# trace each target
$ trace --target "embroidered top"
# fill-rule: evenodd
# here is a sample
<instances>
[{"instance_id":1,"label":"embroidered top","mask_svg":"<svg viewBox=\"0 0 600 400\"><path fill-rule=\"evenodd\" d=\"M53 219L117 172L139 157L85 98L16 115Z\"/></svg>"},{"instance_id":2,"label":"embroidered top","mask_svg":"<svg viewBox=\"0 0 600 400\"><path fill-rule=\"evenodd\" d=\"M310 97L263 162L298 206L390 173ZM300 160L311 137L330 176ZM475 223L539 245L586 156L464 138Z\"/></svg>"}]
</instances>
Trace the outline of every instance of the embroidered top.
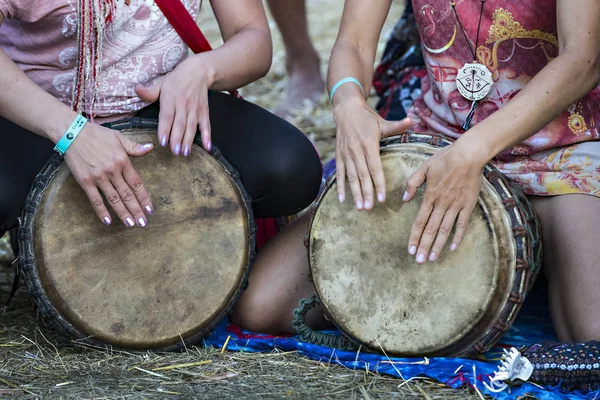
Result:
<instances>
[{"instance_id":1,"label":"embroidered top","mask_svg":"<svg viewBox=\"0 0 600 400\"><path fill-rule=\"evenodd\" d=\"M473 125L487 117L516 95L524 86L558 54L556 0L486 0L481 23L479 45L476 51L478 61L486 65L493 75L494 84L489 95L479 103L473 119ZM422 84L422 94L414 103L413 112L418 116L416 129L435 131L456 138L463 132L461 127L472 105L457 90L456 78L458 70L466 63L474 60L456 17L448 0L413 0L414 11L422 41L423 53L428 73ZM578 101L546 127L523 143L500 155L499 160L508 161L522 155L528 155L581 142L600 139L596 120L600 121L600 88L596 89ZM456 0L456 9L467 36L474 49L480 12L481 2L476 0Z\"/></svg>"},{"instance_id":2,"label":"embroidered top","mask_svg":"<svg viewBox=\"0 0 600 400\"><path fill-rule=\"evenodd\" d=\"M149 81L170 71L187 56L188 50L153 0L113 0L114 12L102 35L102 68L96 82L97 89L92 111L89 102L82 107L85 113L100 117L113 116L137 111L147 105L135 93L136 84ZM71 107L76 64L79 56L77 44L78 25L77 10L78 0L0 0L0 10L6 17L0 28L0 47L36 84ZM182 0L188 10L195 19L200 9L201 0Z\"/></svg>"}]
</instances>

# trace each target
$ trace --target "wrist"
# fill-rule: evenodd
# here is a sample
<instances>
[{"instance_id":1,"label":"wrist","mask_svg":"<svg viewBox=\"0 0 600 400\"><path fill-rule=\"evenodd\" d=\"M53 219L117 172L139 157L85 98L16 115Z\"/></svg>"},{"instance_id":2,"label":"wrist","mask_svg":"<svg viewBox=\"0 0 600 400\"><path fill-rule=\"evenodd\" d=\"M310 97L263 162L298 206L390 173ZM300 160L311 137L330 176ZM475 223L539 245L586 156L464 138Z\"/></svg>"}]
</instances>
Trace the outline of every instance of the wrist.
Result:
<instances>
[{"instance_id":1,"label":"wrist","mask_svg":"<svg viewBox=\"0 0 600 400\"><path fill-rule=\"evenodd\" d=\"M206 57L203 57L203 54L196 54L181 63L177 68L187 68L186 74L190 74L195 77L195 81L201 82L201 81L206 83L207 88L211 88L214 84L217 79L216 75L217 75L216 69L209 61Z\"/></svg>"},{"instance_id":2,"label":"wrist","mask_svg":"<svg viewBox=\"0 0 600 400\"><path fill-rule=\"evenodd\" d=\"M354 110L366 107L368 107L367 103L362 94L360 87L351 84L347 84L340 87L336 92L332 102L334 116L337 114L343 113L348 110Z\"/></svg>"},{"instance_id":3,"label":"wrist","mask_svg":"<svg viewBox=\"0 0 600 400\"><path fill-rule=\"evenodd\" d=\"M493 152L489 144L479 136L479 137L472 135L468 136L465 132L452 146L455 147L460 152L463 159L468 161L477 168L482 169L497 155Z\"/></svg>"},{"instance_id":4,"label":"wrist","mask_svg":"<svg viewBox=\"0 0 600 400\"><path fill-rule=\"evenodd\" d=\"M76 118L77 118L78 114L74 111L67 107L63 105L54 115L57 117L50 119L49 123L43 125L43 132L44 136L51 140L53 144L57 144Z\"/></svg>"}]
</instances>

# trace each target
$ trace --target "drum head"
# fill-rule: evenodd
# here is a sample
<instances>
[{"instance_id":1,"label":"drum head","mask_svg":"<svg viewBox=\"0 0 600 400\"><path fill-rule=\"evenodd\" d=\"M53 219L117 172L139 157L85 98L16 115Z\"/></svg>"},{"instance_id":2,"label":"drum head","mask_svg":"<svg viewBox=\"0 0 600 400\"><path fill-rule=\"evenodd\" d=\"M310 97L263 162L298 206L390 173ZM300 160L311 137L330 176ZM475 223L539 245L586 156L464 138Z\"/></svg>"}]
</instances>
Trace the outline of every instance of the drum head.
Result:
<instances>
[{"instance_id":1,"label":"drum head","mask_svg":"<svg viewBox=\"0 0 600 400\"><path fill-rule=\"evenodd\" d=\"M388 145L381 153L387 188L387 200L383 205L377 204L372 211L356 211L352 201L338 202L335 183L328 187L316 209L311 225L309 242L310 266L317 293L326 311L347 335L375 351L402 356L450 355L479 340L482 328L496 321L503 303L506 299L514 261L514 249L511 241L510 222L504 214L500 201L485 180L478 205L473 212L466 237L457 251L450 252L448 242L438 262L420 265L408 253L407 246L412 223L417 214L422 199L423 187L419 190L415 199L407 203L402 201L406 181L419 166L439 149L425 144Z\"/></svg>"},{"instance_id":2,"label":"drum head","mask_svg":"<svg viewBox=\"0 0 600 400\"><path fill-rule=\"evenodd\" d=\"M111 226L104 226L97 218L86 196L63 163L59 168L43 194L35 216L33 255L45 295L61 317L83 334L96 341L124 348L141 349L164 348L178 344L206 331L231 304L245 278L251 245L250 218L241 190L222 164L195 144L189 157L174 157L169 151L157 145L156 129L123 132L130 138L140 143L155 142L155 150L146 157L131 159L152 197L154 209L146 228L126 228L113 212Z\"/></svg>"}]
</instances>

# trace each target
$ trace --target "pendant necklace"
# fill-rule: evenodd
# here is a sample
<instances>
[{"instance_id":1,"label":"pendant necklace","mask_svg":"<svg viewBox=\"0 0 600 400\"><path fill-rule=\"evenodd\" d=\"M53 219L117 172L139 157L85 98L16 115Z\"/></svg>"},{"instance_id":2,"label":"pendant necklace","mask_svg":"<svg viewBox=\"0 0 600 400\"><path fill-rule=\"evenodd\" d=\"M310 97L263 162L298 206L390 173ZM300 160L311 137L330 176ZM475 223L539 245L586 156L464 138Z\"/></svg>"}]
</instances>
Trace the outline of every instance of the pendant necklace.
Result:
<instances>
[{"instance_id":1,"label":"pendant necklace","mask_svg":"<svg viewBox=\"0 0 600 400\"><path fill-rule=\"evenodd\" d=\"M473 103L463 126L464 131L469 129L479 100L484 99L490 92L493 84L492 75L488 68L477 61L476 50L478 48L479 34L484 6L485 0L481 0L481 7L474 50L467 37L466 32L459 17L455 7L455 1L451 1L450 3L468 46L473 56L473 63L465 63L463 67L458 71L456 79L457 88L462 96Z\"/></svg>"}]
</instances>

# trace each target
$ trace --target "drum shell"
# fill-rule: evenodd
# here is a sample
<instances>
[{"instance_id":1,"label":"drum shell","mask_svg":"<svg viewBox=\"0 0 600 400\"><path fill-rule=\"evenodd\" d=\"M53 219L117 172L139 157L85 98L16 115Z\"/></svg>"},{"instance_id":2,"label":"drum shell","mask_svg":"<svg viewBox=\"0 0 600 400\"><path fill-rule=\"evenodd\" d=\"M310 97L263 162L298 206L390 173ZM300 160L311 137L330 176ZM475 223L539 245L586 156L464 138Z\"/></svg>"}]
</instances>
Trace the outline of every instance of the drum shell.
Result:
<instances>
[{"instance_id":1,"label":"drum shell","mask_svg":"<svg viewBox=\"0 0 600 400\"><path fill-rule=\"evenodd\" d=\"M412 352L404 352L400 349L382 348L372 343L365 343L359 336L346 330L340 325L324 300L319 288L318 273L315 269L314 246L314 227L315 217L324 198L332 190L331 196L335 195L335 175L329 179L326 188L314 206L308 234L305 240L308 252L311 278L328 317L343 333L348 338L356 344L377 352L384 351L389 355L412 357L419 356L448 356L471 357L484 352L501 338L502 334L508 330L514 321L527 293L535 281L540 270L542 249L541 244L541 232L538 220L532 207L527 198L504 177L493 165L488 164L483 171L484 184L498 194L505 216L510 222L510 235L515 254L513 271L509 271L514 278L505 286L509 287L503 295L506 304L499 304L497 312L484 328L480 326L469 332L460 340L434 351ZM453 143L440 135L427 135L408 132L402 135L382 141L381 148L382 154L396 145L397 149L404 144L420 144L439 149Z\"/></svg>"}]
</instances>

